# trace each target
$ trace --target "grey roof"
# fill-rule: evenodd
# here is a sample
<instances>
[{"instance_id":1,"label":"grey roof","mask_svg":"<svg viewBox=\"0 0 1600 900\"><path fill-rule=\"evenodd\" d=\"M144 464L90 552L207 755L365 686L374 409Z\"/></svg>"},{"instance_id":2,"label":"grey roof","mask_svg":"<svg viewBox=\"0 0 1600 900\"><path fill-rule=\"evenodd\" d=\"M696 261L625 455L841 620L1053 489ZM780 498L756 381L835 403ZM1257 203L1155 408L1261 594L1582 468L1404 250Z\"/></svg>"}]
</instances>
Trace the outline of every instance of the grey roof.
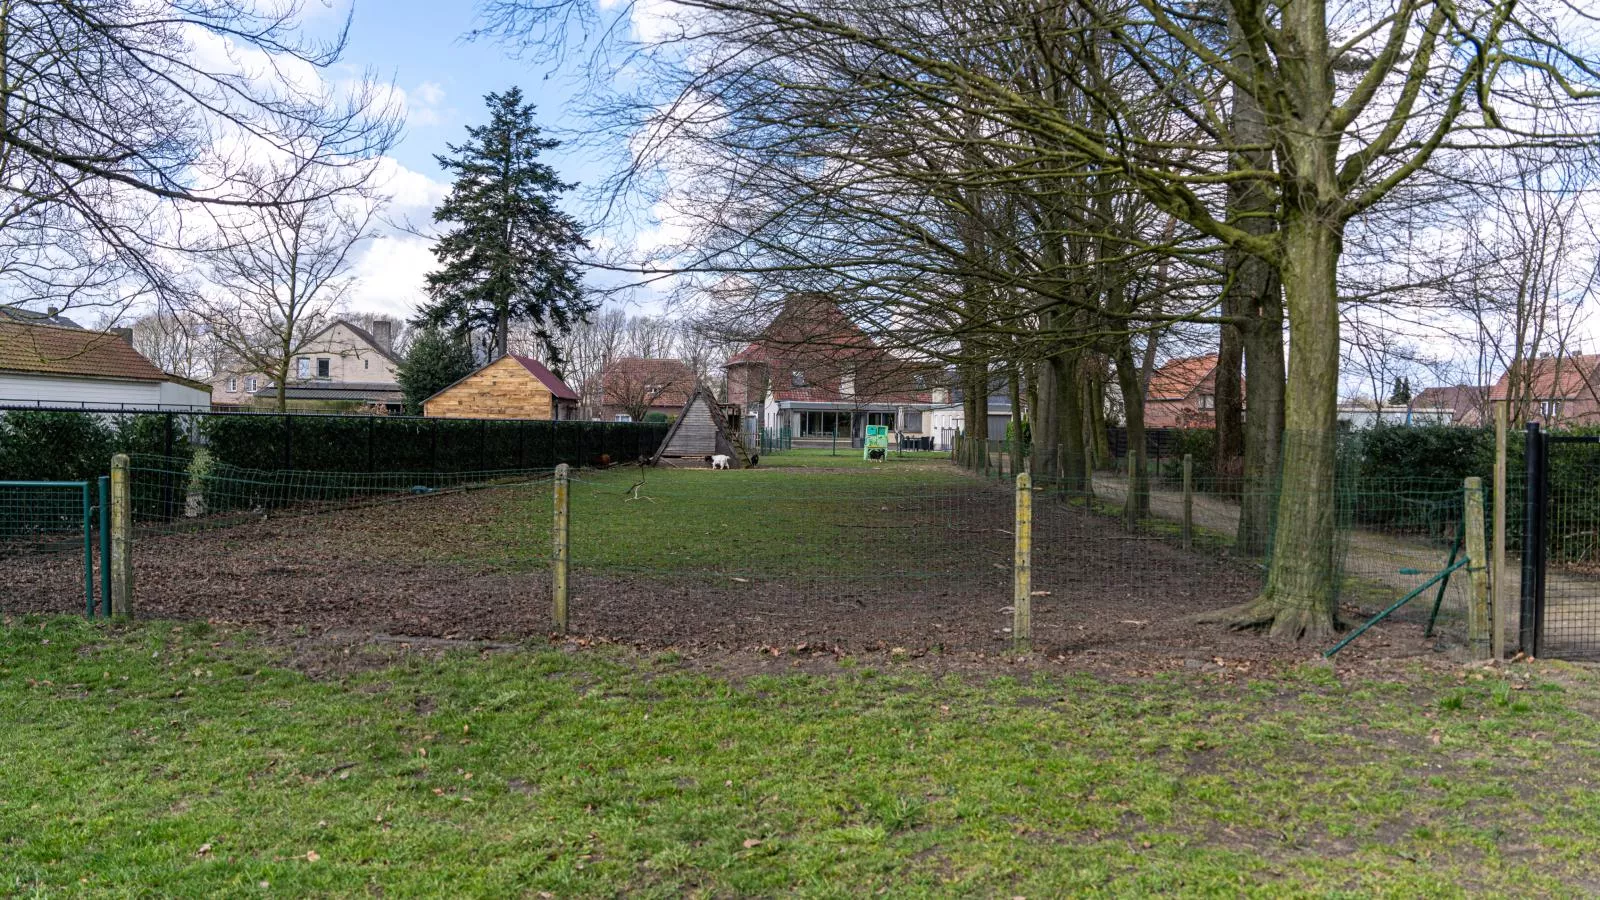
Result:
<instances>
[{"instance_id":1,"label":"grey roof","mask_svg":"<svg viewBox=\"0 0 1600 900\"><path fill-rule=\"evenodd\" d=\"M402 393L399 385L391 382L366 383L356 382L300 382L287 385L285 391L285 399L317 400L365 400L390 403L402 402ZM254 392L252 396L264 398L275 398L277 394L276 388L270 385Z\"/></svg>"},{"instance_id":2,"label":"grey roof","mask_svg":"<svg viewBox=\"0 0 1600 900\"><path fill-rule=\"evenodd\" d=\"M384 346L367 330L346 319L339 318L334 320L306 340L308 345L336 326L343 325L372 347L378 353L391 362L398 365L402 362L390 349Z\"/></svg>"},{"instance_id":3,"label":"grey roof","mask_svg":"<svg viewBox=\"0 0 1600 900\"><path fill-rule=\"evenodd\" d=\"M53 308L48 312L39 312L8 304L0 304L0 317L27 324L42 324L51 326L81 330L81 326L75 322L61 315Z\"/></svg>"}]
</instances>

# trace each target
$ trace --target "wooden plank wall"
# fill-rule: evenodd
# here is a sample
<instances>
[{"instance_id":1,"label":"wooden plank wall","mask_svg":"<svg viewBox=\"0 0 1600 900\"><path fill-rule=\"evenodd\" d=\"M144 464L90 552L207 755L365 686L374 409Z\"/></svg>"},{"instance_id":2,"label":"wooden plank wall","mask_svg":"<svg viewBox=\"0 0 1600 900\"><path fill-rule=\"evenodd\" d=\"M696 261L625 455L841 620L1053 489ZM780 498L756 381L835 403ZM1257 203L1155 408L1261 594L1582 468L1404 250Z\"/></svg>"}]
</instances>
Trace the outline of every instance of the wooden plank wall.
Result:
<instances>
[{"instance_id":1,"label":"wooden plank wall","mask_svg":"<svg viewBox=\"0 0 1600 900\"><path fill-rule=\"evenodd\" d=\"M505 419L534 419L549 420L552 416L552 395L542 382L511 357L504 356L426 402L425 415L433 417Z\"/></svg>"},{"instance_id":2,"label":"wooden plank wall","mask_svg":"<svg viewBox=\"0 0 1600 900\"><path fill-rule=\"evenodd\" d=\"M670 442L661 455L668 457L699 457L728 452L718 447L716 427L711 407L702 394L685 414Z\"/></svg>"}]
</instances>

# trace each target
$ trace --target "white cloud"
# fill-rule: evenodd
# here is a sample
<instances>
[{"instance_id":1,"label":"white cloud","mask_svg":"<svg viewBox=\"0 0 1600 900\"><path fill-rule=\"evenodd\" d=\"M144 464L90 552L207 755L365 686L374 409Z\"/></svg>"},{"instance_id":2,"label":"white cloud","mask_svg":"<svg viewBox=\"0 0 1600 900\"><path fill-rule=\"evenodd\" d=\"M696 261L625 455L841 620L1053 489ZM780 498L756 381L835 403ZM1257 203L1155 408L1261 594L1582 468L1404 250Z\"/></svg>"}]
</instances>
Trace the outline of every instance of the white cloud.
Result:
<instances>
[{"instance_id":1,"label":"white cloud","mask_svg":"<svg viewBox=\"0 0 1600 900\"><path fill-rule=\"evenodd\" d=\"M391 197L392 210L402 216L427 217L449 192L449 184L408 168L391 157L386 156L380 160L376 176L379 188Z\"/></svg>"},{"instance_id":2,"label":"white cloud","mask_svg":"<svg viewBox=\"0 0 1600 900\"><path fill-rule=\"evenodd\" d=\"M431 240L408 234L393 234L381 237L371 242L352 270L355 281L349 299L351 310L358 312L377 312L407 318L415 314L418 305L425 299L424 277L436 268L436 261L430 250Z\"/></svg>"}]
</instances>

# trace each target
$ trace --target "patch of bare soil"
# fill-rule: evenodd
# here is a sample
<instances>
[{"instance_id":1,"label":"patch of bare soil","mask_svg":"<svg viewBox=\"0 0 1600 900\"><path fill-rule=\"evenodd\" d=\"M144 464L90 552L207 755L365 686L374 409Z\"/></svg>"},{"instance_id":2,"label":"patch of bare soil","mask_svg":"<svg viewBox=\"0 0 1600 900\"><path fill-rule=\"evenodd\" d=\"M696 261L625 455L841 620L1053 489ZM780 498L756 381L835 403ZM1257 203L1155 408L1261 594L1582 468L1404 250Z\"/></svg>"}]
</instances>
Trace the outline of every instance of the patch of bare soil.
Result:
<instances>
[{"instance_id":1,"label":"patch of bare soil","mask_svg":"<svg viewBox=\"0 0 1600 900\"><path fill-rule=\"evenodd\" d=\"M134 558L138 618L205 621L262 631L294 645L312 641L345 655L362 642L428 650L550 640L548 575L452 561L486 556L475 543L503 509L503 492L479 491L299 517L272 518L222 529L141 538ZM672 649L712 666L754 671L831 669L841 655L878 655L940 670L1016 665L1011 649L1010 570L993 560L998 543L933 577L902 577L891 557L873 577L734 578L713 573L574 572L570 642L617 644L648 650ZM1078 508L1042 502L1037 509L1033 579L1034 652L1025 663L1133 674L1177 669L1234 678L1304 663L1324 647L1275 644L1259 635L1192 623L1194 614L1244 601L1259 589L1259 574L1250 565L1180 549L1166 540L1123 533L1114 523ZM81 558L63 554L0 559L0 611L72 613L81 609ZM1392 658L1443 658L1417 626L1395 622L1374 629L1337 657L1342 670Z\"/></svg>"}]
</instances>

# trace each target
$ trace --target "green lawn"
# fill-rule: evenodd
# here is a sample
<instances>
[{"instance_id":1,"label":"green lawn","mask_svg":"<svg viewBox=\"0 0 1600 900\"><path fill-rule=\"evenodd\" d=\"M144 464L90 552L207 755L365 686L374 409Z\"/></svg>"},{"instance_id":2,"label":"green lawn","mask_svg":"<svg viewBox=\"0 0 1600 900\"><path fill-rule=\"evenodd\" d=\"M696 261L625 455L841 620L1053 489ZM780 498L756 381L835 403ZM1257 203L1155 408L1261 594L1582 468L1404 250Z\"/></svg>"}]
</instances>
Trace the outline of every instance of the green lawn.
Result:
<instances>
[{"instance_id":1,"label":"green lawn","mask_svg":"<svg viewBox=\"0 0 1600 900\"><path fill-rule=\"evenodd\" d=\"M1402 896L1592 894L1600 882L1600 795L1595 790L1600 680L1593 671L1545 665L1476 677L1458 672L1385 672L1391 680L1341 684L1322 668L1237 684L1198 674L1118 682L1064 674L932 676L908 663L849 659L837 674L707 674L679 659L594 650L410 656L361 674L307 678L246 637L152 623L121 630L58 619L6 622L0 643L0 895L58 895L718 895L1142 895Z\"/></svg>"},{"instance_id":2,"label":"green lawn","mask_svg":"<svg viewBox=\"0 0 1600 900\"><path fill-rule=\"evenodd\" d=\"M704 468L622 468L574 473L571 489L571 556L574 566L609 571L636 571L851 575L882 571L886 566L955 564L971 536L942 525L995 511L1010 515L1004 488L962 476L944 458L865 465L858 459L844 471L813 464L828 457L794 451L748 470L715 471ZM469 543L475 559L511 569L542 567L548 563L552 519L548 482L527 492L500 494L498 514ZM630 489L642 480L636 500ZM1000 492L979 502L979 494Z\"/></svg>"}]
</instances>

